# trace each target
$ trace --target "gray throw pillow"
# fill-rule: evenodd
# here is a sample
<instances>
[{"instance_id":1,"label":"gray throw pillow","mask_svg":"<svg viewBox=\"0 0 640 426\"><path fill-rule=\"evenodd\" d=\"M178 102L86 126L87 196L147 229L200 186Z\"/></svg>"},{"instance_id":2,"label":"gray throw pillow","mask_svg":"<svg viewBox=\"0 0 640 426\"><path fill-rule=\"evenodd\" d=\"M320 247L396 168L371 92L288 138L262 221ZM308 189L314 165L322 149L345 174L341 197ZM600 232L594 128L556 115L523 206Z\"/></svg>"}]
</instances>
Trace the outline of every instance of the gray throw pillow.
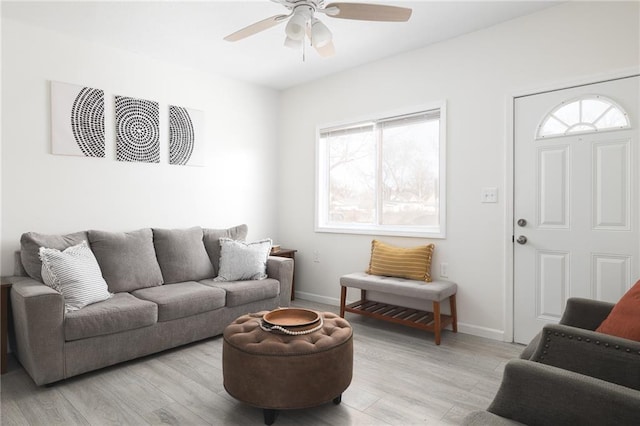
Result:
<instances>
[{"instance_id":1,"label":"gray throw pillow","mask_svg":"<svg viewBox=\"0 0 640 426\"><path fill-rule=\"evenodd\" d=\"M41 247L39 253L42 263L42 276L45 284L60 292L63 296L66 312L78 310L87 305L108 299L112 296L108 291L108 287L102 276L101 271L95 257L85 240L79 244L68 248L62 251L56 249Z\"/></svg>"},{"instance_id":2,"label":"gray throw pillow","mask_svg":"<svg viewBox=\"0 0 640 426\"><path fill-rule=\"evenodd\" d=\"M267 278L266 269L267 260L271 249L272 243L271 238L249 243L234 240L227 238L220 238L221 251L219 272L214 281L260 280Z\"/></svg>"},{"instance_id":3,"label":"gray throw pillow","mask_svg":"<svg viewBox=\"0 0 640 426\"><path fill-rule=\"evenodd\" d=\"M244 224L237 226L225 229L203 229L204 235L204 243L211 262L214 268L214 276L217 275L219 269L220 249L220 238L228 238L234 240L245 241L248 233L248 226Z\"/></svg>"},{"instance_id":4,"label":"gray throw pillow","mask_svg":"<svg viewBox=\"0 0 640 426\"><path fill-rule=\"evenodd\" d=\"M33 232L28 232L21 235L21 249L20 254L22 264L26 272L31 278L42 281L42 277L41 273L42 263L39 256L39 251L40 247L56 249L61 251L69 247L79 244L84 240L87 241L87 232L83 231L65 235L50 235Z\"/></svg>"},{"instance_id":5,"label":"gray throw pillow","mask_svg":"<svg viewBox=\"0 0 640 426\"><path fill-rule=\"evenodd\" d=\"M163 279L159 265L157 261L153 241L152 229L146 228L139 230L125 233L111 232L92 230L88 231L89 243L101 269L104 278L108 285L110 293L129 292L137 289L155 286L163 284Z\"/></svg>"},{"instance_id":6,"label":"gray throw pillow","mask_svg":"<svg viewBox=\"0 0 640 426\"><path fill-rule=\"evenodd\" d=\"M211 278L215 276L214 270L203 242L203 230L199 226L186 229L153 229L153 240L157 258L165 284L189 281L197 281Z\"/></svg>"}]
</instances>

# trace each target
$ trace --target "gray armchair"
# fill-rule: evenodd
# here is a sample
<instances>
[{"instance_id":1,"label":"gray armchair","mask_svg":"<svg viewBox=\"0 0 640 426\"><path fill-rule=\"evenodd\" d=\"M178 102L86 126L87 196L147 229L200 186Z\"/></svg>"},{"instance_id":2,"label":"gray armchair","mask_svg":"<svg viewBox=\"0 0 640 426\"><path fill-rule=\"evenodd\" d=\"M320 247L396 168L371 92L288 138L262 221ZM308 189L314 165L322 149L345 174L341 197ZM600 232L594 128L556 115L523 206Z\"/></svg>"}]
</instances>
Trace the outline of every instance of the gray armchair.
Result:
<instances>
[{"instance_id":1,"label":"gray armchair","mask_svg":"<svg viewBox=\"0 0 640 426\"><path fill-rule=\"evenodd\" d=\"M501 385L495 398L487 410L473 412L465 418L463 425L470 426L503 425L554 426L579 425L610 426L636 425L640 416L640 392L626 387L559 368L530 361L515 359L507 363Z\"/></svg>"},{"instance_id":2,"label":"gray armchair","mask_svg":"<svg viewBox=\"0 0 640 426\"><path fill-rule=\"evenodd\" d=\"M546 325L541 332L527 347L521 354L521 358L553 366L625 386L640 391L640 342L599 333L594 331L607 316L614 305L609 303L586 299L570 298L559 324Z\"/></svg>"},{"instance_id":3,"label":"gray armchair","mask_svg":"<svg viewBox=\"0 0 640 426\"><path fill-rule=\"evenodd\" d=\"M506 365L502 382L497 394L487 410L474 412L467 416L463 424L468 426L491 425L589 425L637 425L640 418L640 342L594 332L612 310L614 304L586 299L570 298L559 324L546 325L524 350L519 359L509 361Z\"/></svg>"}]
</instances>

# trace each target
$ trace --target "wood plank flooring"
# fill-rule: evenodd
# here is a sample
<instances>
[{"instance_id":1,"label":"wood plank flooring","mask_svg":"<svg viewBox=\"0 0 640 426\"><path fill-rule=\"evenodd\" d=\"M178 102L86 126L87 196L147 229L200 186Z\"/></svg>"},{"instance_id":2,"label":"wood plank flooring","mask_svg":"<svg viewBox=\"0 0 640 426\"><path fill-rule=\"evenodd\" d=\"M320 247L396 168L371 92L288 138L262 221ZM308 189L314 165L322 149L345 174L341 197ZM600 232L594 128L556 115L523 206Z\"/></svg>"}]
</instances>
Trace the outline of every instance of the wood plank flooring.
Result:
<instances>
[{"instance_id":1,"label":"wood plank flooring","mask_svg":"<svg viewBox=\"0 0 640 426\"><path fill-rule=\"evenodd\" d=\"M500 383L505 362L519 354L524 347L458 333L444 332L440 346L435 346L433 334L423 331L347 313L346 317L354 328L354 371L352 383L344 394L340 405L327 404L313 409L282 411L273 424L277 426L296 425L457 425L471 411L486 408L494 397ZM33 425L263 425L262 411L239 402L227 394L223 387L221 365L222 337L217 337L72 378L49 387L37 387L15 360L10 363L9 372L0 378L1 426ZM337 312L338 307L296 300L295 306Z\"/></svg>"}]
</instances>

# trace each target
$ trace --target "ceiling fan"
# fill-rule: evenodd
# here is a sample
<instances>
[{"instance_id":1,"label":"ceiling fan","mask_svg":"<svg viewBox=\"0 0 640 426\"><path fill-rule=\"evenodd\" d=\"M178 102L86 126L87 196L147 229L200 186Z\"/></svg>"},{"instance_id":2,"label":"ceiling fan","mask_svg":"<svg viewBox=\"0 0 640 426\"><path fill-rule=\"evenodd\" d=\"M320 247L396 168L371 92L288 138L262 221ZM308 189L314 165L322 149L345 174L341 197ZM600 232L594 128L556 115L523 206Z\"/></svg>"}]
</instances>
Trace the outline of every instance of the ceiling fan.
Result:
<instances>
[{"instance_id":1,"label":"ceiling fan","mask_svg":"<svg viewBox=\"0 0 640 426\"><path fill-rule=\"evenodd\" d=\"M411 17L412 9L394 6L374 4L339 2L325 4L324 0L271 0L286 7L290 12L286 14L276 15L257 22L239 30L225 37L224 40L235 42L270 28L288 20L285 30L286 35L285 46L293 48L299 47L304 44L305 36L310 40L312 46L324 57L332 56L335 52L331 32L325 24L315 17L316 14L323 14L329 17L354 20L391 22L406 22Z\"/></svg>"}]
</instances>

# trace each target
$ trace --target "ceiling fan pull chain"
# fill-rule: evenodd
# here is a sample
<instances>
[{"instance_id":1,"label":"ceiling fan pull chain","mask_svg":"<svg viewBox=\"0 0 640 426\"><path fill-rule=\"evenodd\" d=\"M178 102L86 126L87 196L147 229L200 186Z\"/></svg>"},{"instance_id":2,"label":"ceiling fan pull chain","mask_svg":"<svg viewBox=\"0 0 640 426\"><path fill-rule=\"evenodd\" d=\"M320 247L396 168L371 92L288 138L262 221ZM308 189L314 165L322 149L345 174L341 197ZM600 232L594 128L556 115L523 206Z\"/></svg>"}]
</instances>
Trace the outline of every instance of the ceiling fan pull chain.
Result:
<instances>
[{"instance_id":1,"label":"ceiling fan pull chain","mask_svg":"<svg viewBox=\"0 0 640 426\"><path fill-rule=\"evenodd\" d=\"M306 62L306 44L303 39L302 46L302 61L305 62Z\"/></svg>"}]
</instances>

